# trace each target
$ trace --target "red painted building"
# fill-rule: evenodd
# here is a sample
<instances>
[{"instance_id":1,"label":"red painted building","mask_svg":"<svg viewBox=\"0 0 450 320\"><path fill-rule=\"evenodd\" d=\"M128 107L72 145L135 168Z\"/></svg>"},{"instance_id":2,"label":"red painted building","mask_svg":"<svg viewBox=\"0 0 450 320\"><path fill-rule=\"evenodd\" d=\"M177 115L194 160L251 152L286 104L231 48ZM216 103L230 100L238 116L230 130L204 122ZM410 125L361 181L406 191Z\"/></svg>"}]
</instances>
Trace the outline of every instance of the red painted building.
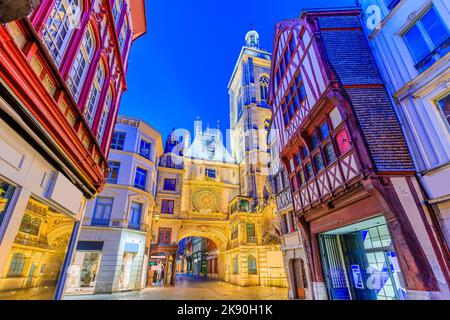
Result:
<instances>
[{"instance_id":1,"label":"red painted building","mask_svg":"<svg viewBox=\"0 0 450 320\"><path fill-rule=\"evenodd\" d=\"M108 170L107 157L122 94L127 89L126 74L130 49L133 41L146 32L145 5L144 0L44 0L25 18L0 25L0 139L0 200L7 204L0 206L0 221L0 273L7 278L27 279L22 281L9 280L0 282L0 293L41 285L48 266L30 261L34 248L26 248L20 252L18 245L22 238L36 237L37 246L42 245L39 239L57 235L56 230L46 230L43 225L48 225L53 213L57 212L70 228L59 236L67 245L61 259L52 263L60 265L63 272L67 266L80 221L83 217L85 201L96 196L102 189L105 183L105 174ZM61 277L53 275L51 280L46 280L53 287L59 288L56 282L63 283ZM28 228L28 219L41 227ZM59 293L57 288L47 298Z\"/></svg>"},{"instance_id":2,"label":"red painted building","mask_svg":"<svg viewBox=\"0 0 450 320\"><path fill-rule=\"evenodd\" d=\"M444 257L442 244L438 238L416 176L403 133L361 27L358 11L304 11L298 19L286 20L276 24L271 75L270 102L281 146L281 159L289 174L295 211L305 244L308 259L314 299L440 299L448 297L448 262Z\"/></svg>"}]
</instances>

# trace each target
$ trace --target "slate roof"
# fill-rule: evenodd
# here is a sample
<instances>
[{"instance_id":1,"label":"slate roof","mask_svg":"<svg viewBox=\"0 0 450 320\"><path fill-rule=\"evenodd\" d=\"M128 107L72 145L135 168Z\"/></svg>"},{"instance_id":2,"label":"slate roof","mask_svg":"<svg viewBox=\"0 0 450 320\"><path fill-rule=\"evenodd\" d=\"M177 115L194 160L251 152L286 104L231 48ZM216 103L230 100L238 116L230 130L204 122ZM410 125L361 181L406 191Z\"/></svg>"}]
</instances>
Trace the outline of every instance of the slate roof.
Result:
<instances>
[{"instance_id":1,"label":"slate roof","mask_svg":"<svg viewBox=\"0 0 450 320\"><path fill-rule=\"evenodd\" d=\"M358 15L340 15L336 16L318 16L319 25L321 29L321 35L328 58L330 64L344 88L353 106L354 112L368 146L368 148L378 172L399 171L413 171L414 167L398 120L388 93L372 55L366 38L361 27Z\"/></svg>"}]
</instances>

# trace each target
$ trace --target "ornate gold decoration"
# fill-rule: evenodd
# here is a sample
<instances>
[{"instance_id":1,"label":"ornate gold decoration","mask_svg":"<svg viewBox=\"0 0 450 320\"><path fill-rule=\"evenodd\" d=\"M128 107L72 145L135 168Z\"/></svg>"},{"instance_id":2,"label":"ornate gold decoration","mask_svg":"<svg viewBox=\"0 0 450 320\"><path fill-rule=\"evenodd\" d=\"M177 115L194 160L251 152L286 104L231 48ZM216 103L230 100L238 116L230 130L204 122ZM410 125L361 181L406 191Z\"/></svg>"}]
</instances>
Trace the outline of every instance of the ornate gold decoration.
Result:
<instances>
[{"instance_id":1,"label":"ornate gold decoration","mask_svg":"<svg viewBox=\"0 0 450 320\"><path fill-rule=\"evenodd\" d=\"M218 195L214 192L210 190L202 190L195 192L192 197L192 204L194 209L199 212L209 213L214 212L218 212L220 208L220 201Z\"/></svg>"}]
</instances>

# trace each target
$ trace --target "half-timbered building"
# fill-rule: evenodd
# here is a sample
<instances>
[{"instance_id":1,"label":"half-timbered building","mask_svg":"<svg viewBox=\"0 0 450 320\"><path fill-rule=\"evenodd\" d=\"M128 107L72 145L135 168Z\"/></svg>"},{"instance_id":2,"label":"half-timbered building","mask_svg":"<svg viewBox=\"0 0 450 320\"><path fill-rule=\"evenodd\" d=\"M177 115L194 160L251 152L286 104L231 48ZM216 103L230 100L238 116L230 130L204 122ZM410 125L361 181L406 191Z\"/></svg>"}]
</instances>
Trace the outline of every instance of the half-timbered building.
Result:
<instances>
[{"instance_id":1,"label":"half-timbered building","mask_svg":"<svg viewBox=\"0 0 450 320\"><path fill-rule=\"evenodd\" d=\"M413 164L392 104L374 61L358 17L359 12L351 10L321 11L304 11L299 18L282 21L276 25L270 87L270 102L279 136L282 162L289 175L294 207L304 240L312 277L314 299L441 299L449 291L442 281L444 261L429 218L429 213L423 204L423 194L416 178Z\"/></svg>"}]
</instances>

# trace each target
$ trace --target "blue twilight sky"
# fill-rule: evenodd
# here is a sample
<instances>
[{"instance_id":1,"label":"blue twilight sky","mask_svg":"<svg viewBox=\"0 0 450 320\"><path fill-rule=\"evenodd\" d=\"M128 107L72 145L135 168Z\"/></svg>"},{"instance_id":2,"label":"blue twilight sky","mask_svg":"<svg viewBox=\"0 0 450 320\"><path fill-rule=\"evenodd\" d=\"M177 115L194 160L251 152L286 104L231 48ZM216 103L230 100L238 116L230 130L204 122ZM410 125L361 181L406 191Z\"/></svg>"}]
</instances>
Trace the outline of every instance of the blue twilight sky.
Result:
<instances>
[{"instance_id":1,"label":"blue twilight sky","mask_svg":"<svg viewBox=\"0 0 450 320\"><path fill-rule=\"evenodd\" d=\"M161 132L164 140L173 128L184 128L192 131L194 118L200 116L205 126L209 122L213 128L220 119L222 131L229 128L229 103L227 86L251 22L260 35L261 46L270 52L272 51L274 24L278 21L298 16L303 8L341 7L354 5L355 0L177 0L146 0L148 32L134 43L131 53L127 78L129 90L123 95L120 114L142 118Z\"/></svg>"}]
</instances>

